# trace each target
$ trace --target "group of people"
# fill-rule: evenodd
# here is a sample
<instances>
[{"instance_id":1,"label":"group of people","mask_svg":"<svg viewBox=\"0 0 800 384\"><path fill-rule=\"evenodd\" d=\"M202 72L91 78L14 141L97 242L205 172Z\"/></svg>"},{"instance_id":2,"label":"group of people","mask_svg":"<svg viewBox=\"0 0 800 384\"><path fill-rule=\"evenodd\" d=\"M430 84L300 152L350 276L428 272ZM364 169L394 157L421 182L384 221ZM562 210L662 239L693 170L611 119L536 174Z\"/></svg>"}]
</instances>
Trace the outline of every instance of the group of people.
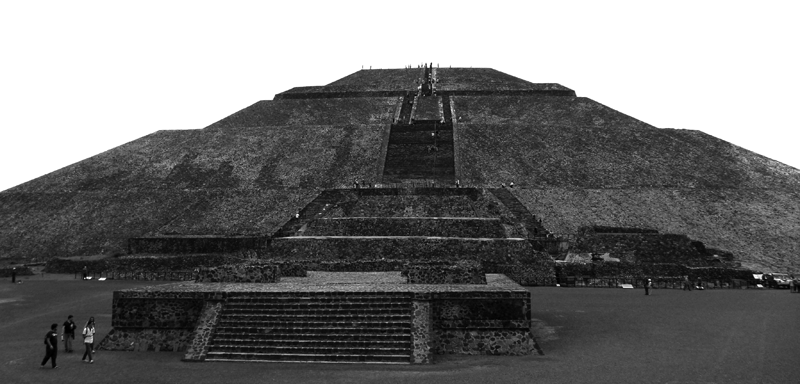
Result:
<instances>
[{"instance_id":1,"label":"group of people","mask_svg":"<svg viewBox=\"0 0 800 384\"><path fill-rule=\"evenodd\" d=\"M57 333L58 324L53 323L45 336L44 343L46 347L46 353L41 365L42 369L50 359L52 368L58 368L56 360L58 352L58 331ZM82 361L90 363L94 363L93 353L95 353L94 344L94 336L96 332L94 317L90 317L83 329L82 334L85 350ZM72 346L77 326L73 319L73 315L69 315L67 319L63 324L63 330L61 336L64 346L65 352L70 353L74 351Z\"/></svg>"}]
</instances>

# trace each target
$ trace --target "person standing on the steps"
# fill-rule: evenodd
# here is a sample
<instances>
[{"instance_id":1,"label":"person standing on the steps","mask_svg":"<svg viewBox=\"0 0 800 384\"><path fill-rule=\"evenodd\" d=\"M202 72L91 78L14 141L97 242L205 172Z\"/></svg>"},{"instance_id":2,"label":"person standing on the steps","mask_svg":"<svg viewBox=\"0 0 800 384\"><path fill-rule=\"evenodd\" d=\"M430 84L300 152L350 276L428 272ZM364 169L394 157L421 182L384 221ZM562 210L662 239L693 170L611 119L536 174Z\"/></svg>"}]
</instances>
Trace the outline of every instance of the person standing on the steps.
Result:
<instances>
[{"instance_id":1,"label":"person standing on the steps","mask_svg":"<svg viewBox=\"0 0 800 384\"><path fill-rule=\"evenodd\" d=\"M52 368L54 369L58 367L56 360L57 354L57 338L58 336L56 330L58 325L54 322L51 326L50 330L45 336L44 342L46 346L46 354L41 364L41 368L43 368L49 359L53 359L51 361Z\"/></svg>"},{"instance_id":2,"label":"person standing on the steps","mask_svg":"<svg viewBox=\"0 0 800 384\"><path fill-rule=\"evenodd\" d=\"M73 320L73 316L69 315L67 320L63 324L62 340L64 341L65 352L69 352L69 353L73 352L72 342L73 342L75 334L76 325Z\"/></svg>"},{"instance_id":3,"label":"person standing on the steps","mask_svg":"<svg viewBox=\"0 0 800 384\"><path fill-rule=\"evenodd\" d=\"M85 361L88 355L88 362L93 364L93 360L92 353L94 352L93 347L94 335L96 331L95 329L94 318L90 317L83 331L84 344L85 348L85 352L81 361Z\"/></svg>"},{"instance_id":4,"label":"person standing on the steps","mask_svg":"<svg viewBox=\"0 0 800 384\"><path fill-rule=\"evenodd\" d=\"M650 295L650 290L652 287L652 281L651 279L647 279L647 280L645 283L645 295Z\"/></svg>"}]
</instances>

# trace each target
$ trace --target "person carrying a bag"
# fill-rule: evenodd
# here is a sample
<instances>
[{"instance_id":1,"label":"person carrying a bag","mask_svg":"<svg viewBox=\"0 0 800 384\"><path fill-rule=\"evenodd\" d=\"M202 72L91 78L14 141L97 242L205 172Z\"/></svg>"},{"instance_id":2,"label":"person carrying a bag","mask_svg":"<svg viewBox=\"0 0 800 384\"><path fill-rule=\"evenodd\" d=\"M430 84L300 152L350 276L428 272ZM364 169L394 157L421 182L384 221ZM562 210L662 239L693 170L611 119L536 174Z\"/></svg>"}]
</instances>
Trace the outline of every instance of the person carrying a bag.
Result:
<instances>
[{"instance_id":1,"label":"person carrying a bag","mask_svg":"<svg viewBox=\"0 0 800 384\"><path fill-rule=\"evenodd\" d=\"M90 317L83 331L84 344L85 348L85 352L83 356L82 361L86 361L88 355L88 362L91 363L94 361L92 356L93 350L93 345L95 330L95 325L94 318Z\"/></svg>"}]
</instances>

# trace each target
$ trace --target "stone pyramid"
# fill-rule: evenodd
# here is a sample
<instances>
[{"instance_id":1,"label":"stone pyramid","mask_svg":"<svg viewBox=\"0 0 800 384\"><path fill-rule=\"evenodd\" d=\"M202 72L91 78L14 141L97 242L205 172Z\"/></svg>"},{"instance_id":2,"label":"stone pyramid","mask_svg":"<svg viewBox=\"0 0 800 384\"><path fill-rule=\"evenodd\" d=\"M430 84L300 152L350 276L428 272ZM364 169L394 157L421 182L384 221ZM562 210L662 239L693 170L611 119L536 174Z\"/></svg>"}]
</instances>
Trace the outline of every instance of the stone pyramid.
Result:
<instances>
[{"instance_id":1,"label":"stone pyramid","mask_svg":"<svg viewBox=\"0 0 800 384\"><path fill-rule=\"evenodd\" d=\"M638 228L687 236L715 249L727 251L744 266L759 269L800 271L800 171L699 131L657 128L617 111L558 84L534 84L489 68L411 68L380 70L362 70L324 86L297 87L252 105L202 129L159 131L0 193L0 258L35 258L129 252L130 239L228 239L236 246L273 238L289 225L296 214L327 189L421 186L436 188L458 186L480 190L507 188L524 209L541 221L541 227L568 246L576 246L585 228Z\"/></svg>"}]
</instances>

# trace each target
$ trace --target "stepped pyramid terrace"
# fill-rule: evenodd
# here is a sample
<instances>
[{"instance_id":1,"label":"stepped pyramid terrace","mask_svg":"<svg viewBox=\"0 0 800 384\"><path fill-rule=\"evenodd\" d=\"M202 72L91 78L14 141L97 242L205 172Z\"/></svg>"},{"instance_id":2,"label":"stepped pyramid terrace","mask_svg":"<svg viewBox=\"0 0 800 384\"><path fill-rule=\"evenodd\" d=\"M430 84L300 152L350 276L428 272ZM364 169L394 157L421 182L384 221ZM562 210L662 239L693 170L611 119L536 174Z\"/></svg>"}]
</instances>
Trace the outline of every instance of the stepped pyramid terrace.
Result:
<instances>
[{"instance_id":1,"label":"stepped pyramid terrace","mask_svg":"<svg viewBox=\"0 0 800 384\"><path fill-rule=\"evenodd\" d=\"M108 255L90 266L96 270L132 272L158 267L164 278L183 282L114 292L113 330L101 344L107 350L183 350L187 361L273 361L387 363L432 363L436 354L534 354L536 346L530 332L530 291L521 285L554 285L557 262L615 260L631 264L772 271L800 271L800 171L699 131L653 127L558 84L529 82L489 68L438 68L429 65L419 68L361 70L327 85L297 87L256 103L202 129L159 131L0 193L0 258L46 258L51 271L76 272L68 256Z\"/></svg>"}]
</instances>

